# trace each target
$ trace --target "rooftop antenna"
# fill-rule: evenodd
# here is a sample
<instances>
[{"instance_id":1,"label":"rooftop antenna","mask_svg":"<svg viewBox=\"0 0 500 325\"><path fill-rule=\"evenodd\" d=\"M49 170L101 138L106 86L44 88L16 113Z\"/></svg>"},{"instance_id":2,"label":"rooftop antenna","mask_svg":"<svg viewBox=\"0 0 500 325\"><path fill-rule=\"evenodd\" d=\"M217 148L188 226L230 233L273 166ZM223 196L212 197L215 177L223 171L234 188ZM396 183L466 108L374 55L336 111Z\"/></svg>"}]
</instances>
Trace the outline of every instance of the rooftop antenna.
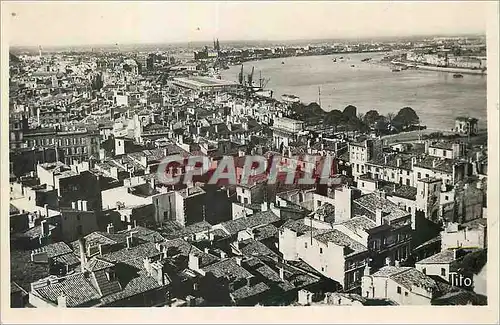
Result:
<instances>
[{"instance_id":1,"label":"rooftop antenna","mask_svg":"<svg viewBox=\"0 0 500 325\"><path fill-rule=\"evenodd\" d=\"M318 88L318 103L321 108L321 90L319 86Z\"/></svg>"}]
</instances>

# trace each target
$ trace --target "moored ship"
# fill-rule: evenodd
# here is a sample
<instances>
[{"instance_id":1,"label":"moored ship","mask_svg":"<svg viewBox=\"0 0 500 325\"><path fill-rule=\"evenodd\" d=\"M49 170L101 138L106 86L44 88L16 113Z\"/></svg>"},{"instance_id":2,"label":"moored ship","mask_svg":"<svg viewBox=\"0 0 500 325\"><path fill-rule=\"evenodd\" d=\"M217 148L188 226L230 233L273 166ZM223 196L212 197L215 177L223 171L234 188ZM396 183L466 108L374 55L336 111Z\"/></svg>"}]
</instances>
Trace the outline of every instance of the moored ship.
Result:
<instances>
[{"instance_id":1,"label":"moored ship","mask_svg":"<svg viewBox=\"0 0 500 325\"><path fill-rule=\"evenodd\" d=\"M283 94L281 97L282 100L286 102L296 103L300 102L300 98L298 96L286 94Z\"/></svg>"}]
</instances>

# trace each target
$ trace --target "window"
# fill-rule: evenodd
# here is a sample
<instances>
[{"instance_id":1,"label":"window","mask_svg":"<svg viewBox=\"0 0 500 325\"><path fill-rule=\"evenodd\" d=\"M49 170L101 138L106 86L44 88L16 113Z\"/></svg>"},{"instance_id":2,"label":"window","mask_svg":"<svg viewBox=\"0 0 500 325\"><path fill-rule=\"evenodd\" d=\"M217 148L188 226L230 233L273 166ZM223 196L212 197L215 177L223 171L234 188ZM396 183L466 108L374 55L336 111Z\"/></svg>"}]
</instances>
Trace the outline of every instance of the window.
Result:
<instances>
[{"instance_id":1,"label":"window","mask_svg":"<svg viewBox=\"0 0 500 325\"><path fill-rule=\"evenodd\" d=\"M324 267L323 267L321 269L324 273Z\"/></svg>"},{"instance_id":2,"label":"window","mask_svg":"<svg viewBox=\"0 0 500 325\"><path fill-rule=\"evenodd\" d=\"M245 197L244 200L244 204L248 204L248 198Z\"/></svg>"},{"instance_id":3,"label":"window","mask_svg":"<svg viewBox=\"0 0 500 325\"><path fill-rule=\"evenodd\" d=\"M320 249L320 254L324 253L323 252L323 249L321 247Z\"/></svg>"},{"instance_id":4,"label":"window","mask_svg":"<svg viewBox=\"0 0 500 325\"><path fill-rule=\"evenodd\" d=\"M422 173L418 172L417 177L419 180L421 178L421 174Z\"/></svg>"},{"instance_id":5,"label":"window","mask_svg":"<svg viewBox=\"0 0 500 325\"><path fill-rule=\"evenodd\" d=\"M76 218L77 218L78 221L82 220L81 219L81 217L79 213Z\"/></svg>"},{"instance_id":6,"label":"window","mask_svg":"<svg viewBox=\"0 0 500 325\"><path fill-rule=\"evenodd\" d=\"M406 185L409 186L410 186L410 179L406 179Z\"/></svg>"},{"instance_id":7,"label":"window","mask_svg":"<svg viewBox=\"0 0 500 325\"><path fill-rule=\"evenodd\" d=\"M445 196L445 200L448 201L449 200L449 196Z\"/></svg>"},{"instance_id":8,"label":"window","mask_svg":"<svg viewBox=\"0 0 500 325\"><path fill-rule=\"evenodd\" d=\"M407 175L409 176L410 175L410 171L407 171Z\"/></svg>"},{"instance_id":9,"label":"window","mask_svg":"<svg viewBox=\"0 0 500 325\"><path fill-rule=\"evenodd\" d=\"M395 178L395 174L393 173L391 173L391 178L394 179Z\"/></svg>"},{"instance_id":10,"label":"window","mask_svg":"<svg viewBox=\"0 0 500 325\"><path fill-rule=\"evenodd\" d=\"M436 149L433 149L433 154L436 154Z\"/></svg>"},{"instance_id":11,"label":"window","mask_svg":"<svg viewBox=\"0 0 500 325\"><path fill-rule=\"evenodd\" d=\"M400 294L401 294L402 291L400 286L398 286L397 289L397 293Z\"/></svg>"},{"instance_id":12,"label":"window","mask_svg":"<svg viewBox=\"0 0 500 325\"><path fill-rule=\"evenodd\" d=\"M408 297L408 292L405 292L405 296Z\"/></svg>"},{"instance_id":13,"label":"window","mask_svg":"<svg viewBox=\"0 0 500 325\"><path fill-rule=\"evenodd\" d=\"M441 268L441 276L446 276L446 269L445 268Z\"/></svg>"},{"instance_id":14,"label":"window","mask_svg":"<svg viewBox=\"0 0 500 325\"><path fill-rule=\"evenodd\" d=\"M305 248L309 247L308 246L306 241L304 244L305 244Z\"/></svg>"},{"instance_id":15,"label":"window","mask_svg":"<svg viewBox=\"0 0 500 325\"><path fill-rule=\"evenodd\" d=\"M444 149L443 151L443 155L445 158L446 154L446 151Z\"/></svg>"},{"instance_id":16,"label":"window","mask_svg":"<svg viewBox=\"0 0 500 325\"><path fill-rule=\"evenodd\" d=\"M429 176L429 174L425 174L425 177L428 178Z\"/></svg>"},{"instance_id":17,"label":"window","mask_svg":"<svg viewBox=\"0 0 500 325\"><path fill-rule=\"evenodd\" d=\"M361 182L361 187L365 187L364 182Z\"/></svg>"},{"instance_id":18,"label":"window","mask_svg":"<svg viewBox=\"0 0 500 325\"><path fill-rule=\"evenodd\" d=\"M426 274L426 268L423 268L422 271L423 274Z\"/></svg>"}]
</instances>

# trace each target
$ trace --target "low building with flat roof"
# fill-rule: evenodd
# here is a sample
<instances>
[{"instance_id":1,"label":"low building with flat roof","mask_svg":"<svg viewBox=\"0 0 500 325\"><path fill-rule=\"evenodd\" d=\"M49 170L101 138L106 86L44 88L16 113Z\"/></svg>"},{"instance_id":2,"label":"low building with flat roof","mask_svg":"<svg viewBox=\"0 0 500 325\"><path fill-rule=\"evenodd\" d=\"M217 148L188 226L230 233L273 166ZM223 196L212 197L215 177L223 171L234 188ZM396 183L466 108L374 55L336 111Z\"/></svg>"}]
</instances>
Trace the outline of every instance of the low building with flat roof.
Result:
<instances>
[{"instance_id":1,"label":"low building with flat roof","mask_svg":"<svg viewBox=\"0 0 500 325\"><path fill-rule=\"evenodd\" d=\"M173 79L172 84L179 87L196 91L201 92L208 92L231 91L238 89L238 83L230 81L201 76L191 76L193 77L181 78L181 77Z\"/></svg>"}]
</instances>

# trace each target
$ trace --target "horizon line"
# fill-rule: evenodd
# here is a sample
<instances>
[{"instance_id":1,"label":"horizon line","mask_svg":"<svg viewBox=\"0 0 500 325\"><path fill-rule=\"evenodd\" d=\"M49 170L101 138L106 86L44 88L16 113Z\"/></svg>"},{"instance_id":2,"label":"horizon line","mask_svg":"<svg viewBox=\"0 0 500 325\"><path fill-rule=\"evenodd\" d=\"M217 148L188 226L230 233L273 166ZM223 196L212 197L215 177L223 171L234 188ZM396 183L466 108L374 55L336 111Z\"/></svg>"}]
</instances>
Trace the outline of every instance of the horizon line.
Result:
<instances>
[{"instance_id":1,"label":"horizon line","mask_svg":"<svg viewBox=\"0 0 500 325\"><path fill-rule=\"evenodd\" d=\"M400 38L435 37L456 37L477 36L486 37L486 32L472 32L450 33L429 33L405 35L390 35L368 36L357 36L345 37L347 36L333 37L307 38L293 39L238 39L224 40L223 43L252 42L264 42L268 43L275 42L295 42L316 41L353 40L382 39L393 38L395 39ZM75 44L60 45L56 44L9 44L9 48L15 48L44 47L52 48L83 47L100 47L119 46L148 45L165 45L188 44L199 44L212 43L214 40L208 40L187 41L189 40L161 41L144 42L108 43L97 43Z\"/></svg>"}]
</instances>

